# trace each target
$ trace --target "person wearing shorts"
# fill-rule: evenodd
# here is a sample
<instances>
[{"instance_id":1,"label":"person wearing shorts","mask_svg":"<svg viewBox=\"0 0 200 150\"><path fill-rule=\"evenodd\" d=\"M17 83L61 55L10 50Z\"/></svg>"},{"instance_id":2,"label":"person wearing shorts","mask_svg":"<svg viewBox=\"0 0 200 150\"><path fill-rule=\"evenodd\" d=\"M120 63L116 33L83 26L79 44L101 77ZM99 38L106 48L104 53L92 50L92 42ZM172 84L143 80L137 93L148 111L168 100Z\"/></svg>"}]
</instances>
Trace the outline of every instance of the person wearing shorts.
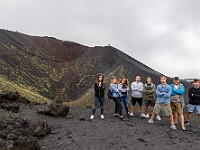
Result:
<instances>
[{"instance_id":1,"label":"person wearing shorts","mask_svg":"<svg viewBox=\"0 0 200 150\"><path fill-rule=\"evenodd\" d=\"M136 81L131 83L132 96L132 100L131 111L130 116L134 116L134 108L137 102L139 104L141 115L141 117L145 117L145 114L143 112L143 83L141 82L141 78L140 76L136 76Z\"/></svg>"},{"instance_id":2,"label":"person wearing shorts","mask_svg":"<svg viewBox=\"0 0 200 150\"><path fill-rule=\"evenodd\" d=\"M185 91L184 85L180 83L180 81L179 77L175 77L173 81L175 83L171 84L172 93L171 94L171 107L173 115L173 118L176 125L177 123L177 114L179 118L181 123L182 130L185 131L186 129L184 124L184 120L183 109L185 102L184 104L184 100L183 96Z\"/></svg>"},{"instance_id":3,"label":"person wearing shorts","mask_svg":"<svg viewBox=\"0 0 200 150\"><path fill-rule=\"evenodd\" d=\"M198 117L198 126L200 129L200 81L197 79L195 79L193 83L193 87L189 89L188 94L189 98L189 102L188 109L187 119L185 123L187 125L189 125L189 122L191 118L192 113L197 113Z\"/></svg>"},{"instance_id":4,"label":"person wearing shorts","mask_svg":"<svg viewBox=\"0 0 200 150\"><path fill-rule=\"evenodd\" d=\"M151 124L155 123L153 121L156 114L160 114L161 110L165 113L165 115L169 117L171 124L170 128L174 130L176 130L176 125L175 127L174 122L172 112L170 105L171 91L172 93L171 88L171 86L167 84L167 78L165 76L161 76L160 78L161 84L157 86L156 93L156 98L157 96L156 103L154 109L152 113L151 119L147 122L150 124Z\"/></svg>"}]
</instances>

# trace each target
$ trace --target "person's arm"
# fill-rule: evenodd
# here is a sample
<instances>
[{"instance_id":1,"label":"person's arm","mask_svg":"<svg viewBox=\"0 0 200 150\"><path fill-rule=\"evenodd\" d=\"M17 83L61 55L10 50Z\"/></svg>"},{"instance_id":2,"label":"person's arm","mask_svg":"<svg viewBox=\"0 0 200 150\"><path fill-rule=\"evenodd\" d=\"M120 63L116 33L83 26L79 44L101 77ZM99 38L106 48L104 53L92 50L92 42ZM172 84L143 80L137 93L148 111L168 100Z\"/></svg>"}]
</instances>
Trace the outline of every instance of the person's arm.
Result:
<instances>
[{"instance_id":1,"label":"person's arm","mask_svg":"<svg viewBox=\"0 0 200 150\"><path fill-rule=\"evenodd\" d=\"M118 93L119 91L115 86L111 86L111 91L114 93Z\"/></svg>"},{"instance_id":2,"label":"person's arm","mask_svg":"<svg viewBox=\"0 0 200 150\"><path fill-rule=\"evenodd\" d=\"M162 97L165 98L170 98L171 97L172 89L171 91L171 87L170 85L167 89L167 93L164 93L166 94Z\"/></svg>"},{"instance_id":3,"label":"person's arm","mask_svg":"<svg viewBox=\"0 0 200 150\"><path fill-rule=\"evenodd\" d=\"M143 92L143 87L144 89L143 84L144 83L141 83L139 88L139 92Z\"/></svg>"},{"instance_id":4,"label":"person's arm","mask_svg":"<svg viewBox=\"0 0 200 150\"><path fill-rule=\"evenodd\" d=\"M188 91L188 96L190 101L191 100L193 96L192 97L192 92L191 87Z\"/></svg>"},{"instance_id":5,"label":"person's arm","mask_svg":"<svg viewBox=\"0 0 200 150\"><path fill-rule=\"evenodd\" d=\"M95 83L94 86L94 91L97 92L99 91L98 85Z\"/></svg>"},{"instance_id":6,"label":"person's arm","mask_svg":"<svg viewBox=\"0 0 200 150\"><path fill-rule=\"evenodd\" d=\"M118 84L118 88L119 92L123 92L124 91L122 87L124 86L122 84Z\"/></svg>"},{"instance_id":7,"label":"person's arm","mask_svg":"<svg viewBox=\"0 0 200 150\"><path fill-rule=\"evenodd\" d=\"M160 92L160 87L158 86L156 90L156 96L158 97L162 97L164 93L162 92Z\"/></svg>"},{"instance_id":8,"label":"person's arm","mask_svg":"<svg viewBox=\"0 0 200 150\"><path fill-rule=\"evenodd\" d=\"M138 87L136 87L135 88L134 83L132 83L131 86L132 91L138 91Z\"/></svg>"},{"instance_id":9,"label":"person's arm","mask_svg":"<svg viewBox=\"0 0 200 150\"><path fill-rule=\"evenodd\" d=\"M181 89L177 89L173 87L172 89L174 93L178 94L179 95L183 95L185 91L185 88L182 84Z\"/></svg>"}]
</instances>

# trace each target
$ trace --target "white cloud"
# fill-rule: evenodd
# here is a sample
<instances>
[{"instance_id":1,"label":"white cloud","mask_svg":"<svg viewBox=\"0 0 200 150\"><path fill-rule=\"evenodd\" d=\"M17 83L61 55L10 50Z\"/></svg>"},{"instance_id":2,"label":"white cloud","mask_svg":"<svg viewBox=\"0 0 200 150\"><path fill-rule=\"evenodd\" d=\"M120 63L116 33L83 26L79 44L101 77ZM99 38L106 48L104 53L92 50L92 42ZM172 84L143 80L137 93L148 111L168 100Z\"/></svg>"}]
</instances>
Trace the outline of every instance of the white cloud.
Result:
<instances>
[{"instance_id":1,"label":"white cloud","mask_svg":"<svg viewBox=\"0 0 200 150\"><path fill-rule=\"evenodd\" d=\"M18 31L34 35L42 35L54 36L61 39L79 42L83 44L91 46L100 45L105 45L110 44L120 49L151 67L169 76L192 77L200 77L200 72L197 68L200 61L198 58L200 54L200 8L199 10L200 1L196 0L143 0L94 0L58 0L60 1L52 0L14 0L10 1L6 0L1 0L0 11L0 27Z\"/></svg>"}]
</instances>

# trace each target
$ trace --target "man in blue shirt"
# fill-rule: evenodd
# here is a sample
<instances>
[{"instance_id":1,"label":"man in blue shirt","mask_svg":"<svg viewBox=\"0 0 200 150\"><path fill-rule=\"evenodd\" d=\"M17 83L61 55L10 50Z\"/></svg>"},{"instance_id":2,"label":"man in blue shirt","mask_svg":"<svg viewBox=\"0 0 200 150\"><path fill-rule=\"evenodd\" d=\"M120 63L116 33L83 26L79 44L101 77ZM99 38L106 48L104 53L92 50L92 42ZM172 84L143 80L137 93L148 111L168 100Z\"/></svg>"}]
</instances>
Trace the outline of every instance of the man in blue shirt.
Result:
<instances>
[{"instance_id":1,"label":"man in blue shirt","mask_svg":"<svg viewBox=\"0 0 200 150\"><path fill-rule=\"evenodd\" d=\"M161 76L160 78L161 84L157 86L156 92L156 96L157 98L156 103L154 109L152 113L151 119L147 122L150 124L153 124L154 123L153 120L155 116L156 115L160 114L161 110L163 110L166 116L168 116L170 119L171 124L170 128L174 130L176 130L176 125L175 127L174 122L172 112L170 105L171 101L170 102L171 94L171 86L167 84L167 78L165 76Z\"/></svg>"},{"instance_id":2,"label":"man in blue shirt","mask_svg":"<svg viewBox=\"0 0 200 150\"><path fill-rule=\"evenodd\" d=\"M180 79L177 77L175 77L173 82L175 83L171 84L172 93L171 94L171 107L172 111L175 124L177 124L177 113L178 115L182 126L182 130L185 131L186 129L184 123L184 118L183 111L184 105L185 105L183 96L185 91L185 89L184 85L180 83Z\"/></svg>"}]
</instances>

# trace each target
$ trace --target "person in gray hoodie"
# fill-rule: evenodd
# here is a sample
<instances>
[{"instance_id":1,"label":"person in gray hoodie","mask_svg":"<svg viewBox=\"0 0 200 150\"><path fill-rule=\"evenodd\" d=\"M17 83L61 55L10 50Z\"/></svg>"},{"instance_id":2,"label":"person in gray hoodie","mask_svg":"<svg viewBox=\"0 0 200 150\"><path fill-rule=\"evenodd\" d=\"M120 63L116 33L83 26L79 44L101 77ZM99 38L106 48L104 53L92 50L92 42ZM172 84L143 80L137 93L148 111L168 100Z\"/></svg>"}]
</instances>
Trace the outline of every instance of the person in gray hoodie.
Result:
<instances>
[{"instance_id":1,"label":"person in gray hoodie","mask_svg":"<svg viewBox=\"0 0 200 150\"><path fill-rule=\"evenodd\" d=\"M140 107L141 117L145 117L145 114L143 112L143 83L141 82L141 78L140 76L136 76L136 81L131 83L132 97L132 103L130 116L134 116L134 107L136 103L138 103Z\"/></svg>"}]
</instances>

